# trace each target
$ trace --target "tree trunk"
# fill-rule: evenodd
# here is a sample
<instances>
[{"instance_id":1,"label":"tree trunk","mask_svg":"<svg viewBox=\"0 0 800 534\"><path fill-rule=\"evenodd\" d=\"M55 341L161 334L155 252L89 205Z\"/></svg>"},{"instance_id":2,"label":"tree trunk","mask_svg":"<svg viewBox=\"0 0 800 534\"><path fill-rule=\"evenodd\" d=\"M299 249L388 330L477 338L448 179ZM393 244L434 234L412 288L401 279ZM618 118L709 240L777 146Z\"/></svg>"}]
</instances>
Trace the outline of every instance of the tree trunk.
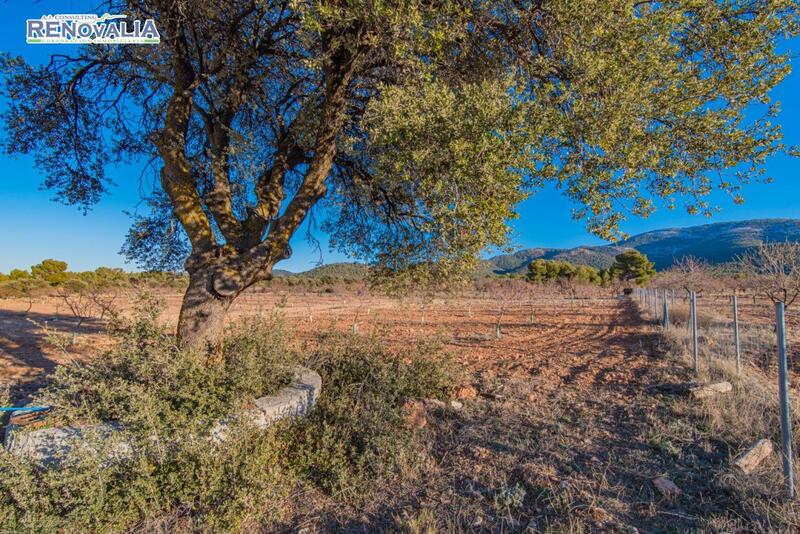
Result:
<instances>
[{"instance_id":1,"label":"tree trunk","mask_svg":"<svg viewBox=\"0 0 800 534\"><path fill-rule=\"evenodd\" d=\"M214 271L210 269L199 269L190 273L190 282L183 298L178 324L177 333L179 346L183 348L194 348L203 349L218 340L223 331L225 317L230 306L238 293L223 297L213 290L213 277Z\"/></svg>"}]
</instances>

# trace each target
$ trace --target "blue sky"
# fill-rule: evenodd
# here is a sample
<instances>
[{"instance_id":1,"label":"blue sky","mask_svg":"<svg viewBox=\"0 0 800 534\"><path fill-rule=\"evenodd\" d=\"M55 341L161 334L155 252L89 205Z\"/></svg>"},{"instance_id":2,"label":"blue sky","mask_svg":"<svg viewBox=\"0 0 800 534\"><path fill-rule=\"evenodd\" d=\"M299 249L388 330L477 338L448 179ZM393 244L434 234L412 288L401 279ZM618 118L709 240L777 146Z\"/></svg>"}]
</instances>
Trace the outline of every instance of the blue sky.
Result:
<instances>
[{"instance_id":1,"label":"blue sky","mask_svg":"<svg viewBox=\"0 0 800 534\"><path fill-rule=\"evenodd\" d=\"M102 265L135 269L118 254L130 222L124 211L135 211L139 202L139 167L123 167L112 170L117 186L86 216L75 208L52 202L52 192L40 190L42 176L35 171L29 158L0 156L0 273L16 267L27 267L49 257L67 261L71 270L90 270ZM512 223L514 245L518 247L572 247L603 242L587 233L583 221L574 221L571 216L573 205L552 187L528 199L519 208L520 218ZM710 221L729 221L753 218L789 217L800 218L800 181L798 177L799 160L782 156L771 159L767 165L768 174L775 179L772 184L751 184L745 191L745 205L738 206L721 193L710 197L724 209ZM92 3L85 0L69 0L34 2L12 0L2 4L5 31L0 33L0 51L22 56L32 62L44 61L50 53L63 53L67 45L25 45L25 19L53 13L93 13ZM781 122L787 145L800 145L800 72L795 72L773 92L773 98L782 102ZM621 228L631 234L672 226L688 226L710 222L706 217L688 215L680 205L675 211L662 209L648 219L630 219ZM292 258L279 264L278 268L300 271L313 267L320 259L318 251L297 236L292 243L294 254ZM322 248L324 262L347 261L340 255L328 251L326 236L317 231ZM797 59L794 68L800 71ZM6 106L0 101L0 110Z\"/></svg>"}]
</instances>

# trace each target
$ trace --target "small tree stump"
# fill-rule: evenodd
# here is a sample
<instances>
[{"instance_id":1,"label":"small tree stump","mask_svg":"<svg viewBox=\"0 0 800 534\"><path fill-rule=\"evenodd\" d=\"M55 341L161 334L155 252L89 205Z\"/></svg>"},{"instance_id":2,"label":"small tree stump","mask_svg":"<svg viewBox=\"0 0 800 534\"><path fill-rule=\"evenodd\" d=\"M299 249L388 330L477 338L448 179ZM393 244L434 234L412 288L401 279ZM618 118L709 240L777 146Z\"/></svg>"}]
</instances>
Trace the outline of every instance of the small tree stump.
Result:
<instances>
[{"instance_id":1,"label":"small tree stump","mask_svg":"<svg viewBox=\"0 0 800 534\"><path fill-rule=\"evenodd\" d=\"M758 465L772 454L774 448L770 439L761 439L750 448L739 455L734 459L733 464L746 474L748 474L755 470Z\"/></svg>"},{"instance_id":2,"label":"small tree stump","mask_svg":"<svg viewBox=\"0 0 800 534\"><path fill-rule=\"evenodd\" d=\"M718 394L728 393L733 390L732 384L726 381L694 387L690 389L690 394L693 399L698 400L714 396Z\"/></svg>"}]
</instances>

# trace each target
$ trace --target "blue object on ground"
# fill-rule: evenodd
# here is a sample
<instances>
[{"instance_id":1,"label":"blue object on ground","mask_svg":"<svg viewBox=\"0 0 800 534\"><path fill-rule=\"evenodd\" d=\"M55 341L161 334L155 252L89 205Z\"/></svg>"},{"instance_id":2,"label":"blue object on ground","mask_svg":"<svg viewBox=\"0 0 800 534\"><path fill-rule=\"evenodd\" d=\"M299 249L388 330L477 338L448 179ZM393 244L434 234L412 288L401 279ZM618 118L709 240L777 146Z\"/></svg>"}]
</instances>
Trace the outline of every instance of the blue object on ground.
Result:
<instances>
[{"instance_id":1,"label":"blue object on ground","mask_svg":"<svg viewBox=\"0 0 800 534\"><path fill-rule=\"evenodd\" d=\"M33 412L38 412L50 410L52 408L49 406L23 406L21 407L0 407L0 412L28 411Z\"/></svg>"}]
</instances>

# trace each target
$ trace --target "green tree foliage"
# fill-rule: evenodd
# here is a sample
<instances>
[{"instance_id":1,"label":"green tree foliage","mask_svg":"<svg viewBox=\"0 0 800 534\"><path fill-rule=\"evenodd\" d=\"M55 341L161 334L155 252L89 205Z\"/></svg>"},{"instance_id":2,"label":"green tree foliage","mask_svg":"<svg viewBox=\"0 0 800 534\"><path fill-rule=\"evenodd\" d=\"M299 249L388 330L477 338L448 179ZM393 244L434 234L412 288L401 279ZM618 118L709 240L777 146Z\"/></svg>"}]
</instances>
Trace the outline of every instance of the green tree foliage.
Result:
<instances>
[{"instance_id":1,"label":"green tree foliage","mask_svg":"<svg viewBox=\"0 0 800 534\"><path fill-rule=\"evenodd\" d=\"M590 266L582 265L577 266L566 261L538 259L530 263L528 267L528 272L526 277L529 282L541 284L549 282L562 281L571 281L583 284L592 285L603 285L603 280L600 271Z\"/></svg>"},{"instance_id":2,"label":"green tree foliage","mask_svg":"<svg viewBox=\"0 0 800 534\"><path fill-rule=\"evenodd\" d=\"M28 271L21 269L12 269L8 276L9 280L21 280L30 278L30 274Z\"/></svg>"},{"instance_id":3,"label":"green tree foliage","mask_svg":"<svg viewBox=\"0 0 800 534\"><path fill-rule=\"evenodd\" d=\"M154 162L159 176L147 197L150 213L135 219L124 253L161 269L178 268L186 257L190 279L178 333L196 340L223 326L220 318L243 289L271 276L273 265L291 253L288 244L318 202L324 202L332 246L376 264L376 274L405 273L408 282L462 279L486 245L503 245L518 202L547 183L556 183L576 204L589 229L602 237L614 237L625 214L648 215L659 197L671 204L687 199L690 212L713 212L707 198L716 185L740 199L740 186L761 177L764 159L785 149L768 92L789 73L789 57L779 45L798 31L798 12L795 0L672 0L639 3L629 0L477 1L367 0L224 0L106 0L96 10L154 18L163 35L161 46L75 47L37 66L9 56L2 59L5 133L5 151L32 155L58 199L87 208L108 191L107 166L130 157Z\"/></svg>"},{"instance_id":4,"label":"green tree foliage","mask_svg":"<svg viewBox=\"0 0 800 534\"><path fill-rule=\"evenodd\" d=\"M610 271L613 277L625 282L634 282L638 285L642 286L646 284L656 273L653 263L648 260L647 256L636 250L628 250L616 256L614 264L610 267Z\"/></svg>"},{"instance_id":5,"label":"green tree foliage","mask_svg":"<svg viewBox=\"0 0 800 534\"><path fill-rule=\"evenodd\" d=\"M591 285L602 285L603 281L599 271L593 267L584 265L576 266L575 280L581 283Z\"/></svg>"},{"instance_id":6,"label":"green tree foliage","mask_svg":"<svg viewBox=\"0 0 800 534\"><path fill-rule=\"evenodd\" d=\"M67 263L62 261L51 259L45 259L41 263L31 267L31 275L35 278L43 280L54 286L63 284L67 279Z\"/></svg>"},{"instance_id":7,"label":"green tree foliage","mask_svg":"<svg viewBox=\"0 0 800 534\"><path fill-rule=\"evenodd\" d=\"M598 271L602 286L608 286L613 280L613 274L610 268L608 269L602 269Z\"/></svg>"},{"instance_id":8,"label":"green tree foliage","mask_svg":"<svg viewBox=\"0 0 800 534\"><path fill-rule=\"evenodd\" d=\"M528 266L528 272L526 276L527 280L534 283L543 283L547 282L549 278L548 267L548 260L538 259L531 262Z\"/></svg>"},{"instance_id":9,"label":"green tree foliage","mask_svg":"<svg viewBox=\"0 0 800 534\"><path fill-rule=\"evenodd\" d=\"M123 271L122 269L116 268L100 267L92 271L74 274L83 281L94 287L101 288L124 287L129 285L132 275Z\"/></svg>"}]
</instances>

